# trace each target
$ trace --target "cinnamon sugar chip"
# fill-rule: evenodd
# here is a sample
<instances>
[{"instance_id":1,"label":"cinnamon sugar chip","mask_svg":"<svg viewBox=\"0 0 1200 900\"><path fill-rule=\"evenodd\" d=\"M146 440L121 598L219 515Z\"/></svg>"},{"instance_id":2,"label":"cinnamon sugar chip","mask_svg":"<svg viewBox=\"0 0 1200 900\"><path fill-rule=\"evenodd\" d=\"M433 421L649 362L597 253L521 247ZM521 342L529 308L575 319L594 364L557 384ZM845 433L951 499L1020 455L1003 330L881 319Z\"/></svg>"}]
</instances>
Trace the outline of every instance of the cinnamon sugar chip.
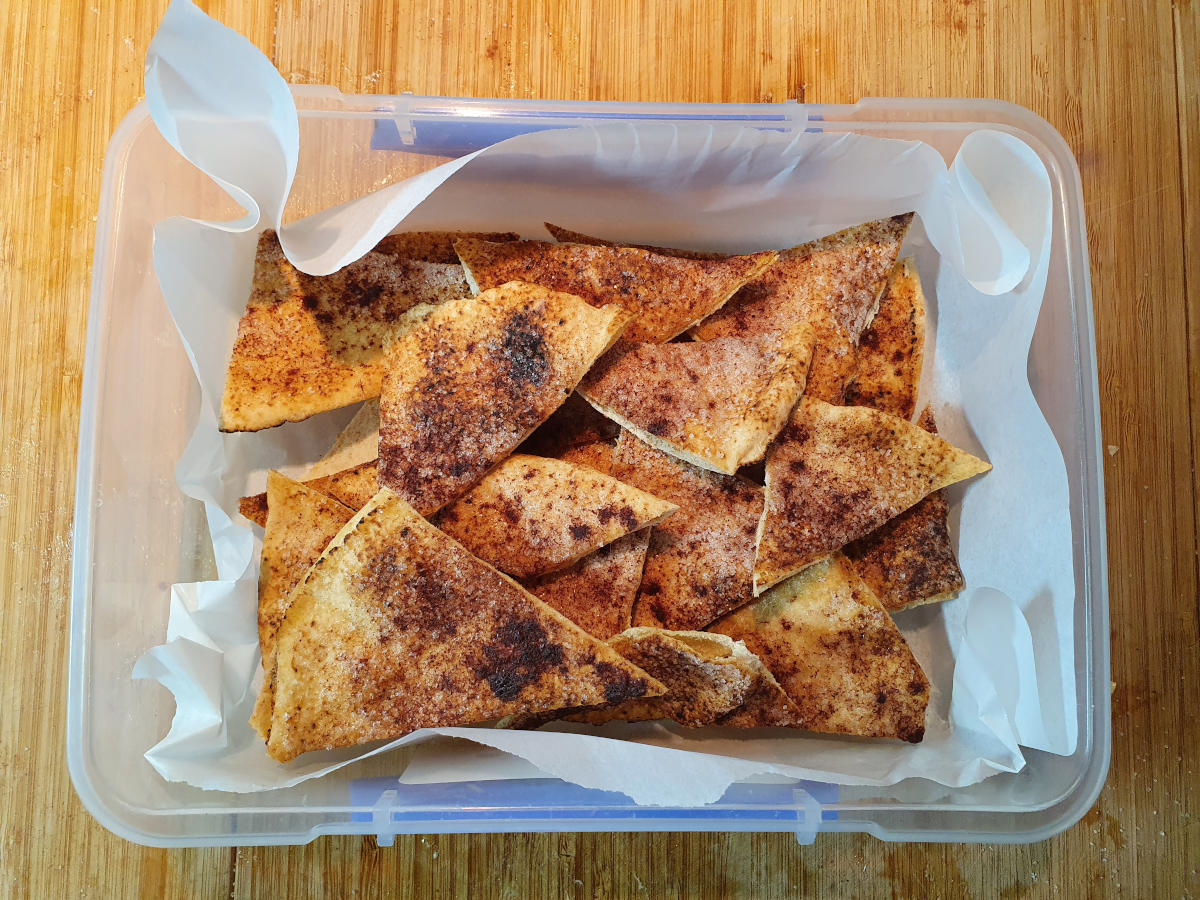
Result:
<instances>
[{"instance_id":1,"label":"cinnamon sugar chip","mask_svg":"<svg viewBox=\"0 0 1200 900\"><path fill-rule=\"evenodd\" d=\"M673 504L594 470L559 460L517 454L510 457L486 475L481 482L456 501L442 509L431 521L482 559L515 578L530 578L567 567L599 548L627 534L658 523L678 511Z\"/></svg>"},{"instance_id":2,"label":"cinnamon sugar chip","mask_svg":"<svg viewBox=\"0 0 1200 900\"><path fill-rule=\"evenodd\" d=\"M412 503L423 515L430 515L471 488L566 400L592 363L613 343L632 317L615 304L597 310L576 296L514 281L440 307L418 328L389 347L381 405L379 481Z\"/></svg>"},{"instance_id":3,"label":"cinnamon sugar chip","mask_svg":"<svg viewBox=\"0 0 1200 900\"><path fill-rule=\"evenodd\" d=\"M626 431L622 434L613 455L613 475L676 504L680 511L653 529L642 581L634 611L633 625L655 626L675 630L697 630L732 609L751 600L755 530L763 505L763 489L739 478L705 471L650 447Z\"/></svg>"},{"instance_id":4,"label":"cinnamon sugar chip","mask_svg":"<svg viewBox=\"0 0 1200 900\"><path fill-rule=\"evenodd\" d=\"M222 431L256 431L378 396L383 376L384 344L414 328L435 306L470 293L461 265L411 260L376 249L331 276L310 276L300 272L288 262L273 230L260 236L250 298L239 325L226 377L219 424Z\"/></svg>"},{"instance_id":5,"label":"cinnamon sugar chip","mask_svg":"<svg viewBox=\"0 0 1200 900\"><path fill-rule=\"evenodd\" d=\"M641 249L531 241L496 243L466 239L457 241L455 247L474 287L483 291L512 280L524 281L575 294L597 306L615 302L637 316L626 335L630 341L663 342L675 337L719 308L746 282L762 273L776 259L775 251L711 260L686 259Z\"/></svg>"},{"instance_id":6,"label":"cinnamon sugar chip","mask_svg":"<svg viewBox=\"0 0 1200 900\"><path fill-rule=\"evenodd\" d=\"M990 465L934 436L910 422L864 407L838 407L806 397L802 398L766 460L766 501L759 529L754 571L754 589L756 594L883 524L934 491L990 469Z\"/></svg>"},{"instance_id":7,"label":"cinnamon sugar chip","mask_svg":"<svg viewBox=\"0 0 1200 900\"><path fill-rule=\"evenodd\" d=\"M814 565L777 586L751 604L714 623L709 629L744 642L747 648L761 658L798 709L801 726L812 731L898 739L916 743L923 739L930 684L899 630L871 592L839 554Z\"/></svg>"},{"instance_id":8,"label":"cinnamon sugar chip","mask_svg":"<svg viewBox=\"0 0 1200 900\"><path fill-rule=\"evenodd\" d=\"M384 488L345 526L294 592L292 605L278 633L275 668L275 697L267 752L282 763L311 750L338 748L402 736L419 728L462 725L508 716L617 701L663 692L662 685L433 527L402 499Z\"/></svg>"},{"instance_id":9,"label":"cinnamon sugar chip","mask_svg":"<svg viewBox=\"0 0 1200 900\"><path fill-rule=\"evenodd\" d=\"M861 335L874 314L878 299L912 218L910 213L856 226L780 253L777 262L746 286L723 308L691 330L693 335L702 341L732 335L741 337L784 331L801 320L813 326L817 343L808 375L807 396L841 404L845 388L855 369L855 349Z\"/></svg>"},{"instance_id":10,"label":"cinnamon sugar chip","mask_svg":"<svg viewBox=\"0 0 1200 900\"><path fill-rule=\"evenodd\" d=\"M652 446L702 468L733 475L739 467L761 459L769 442L779 431L804 388L806 372L812 350L812 331L802 322L785 334L774 333L749 339L731 337L705 342L642 344L621 341L600 360L579 386L579 391L595 408Z\"/></svg>"}]
</instances>

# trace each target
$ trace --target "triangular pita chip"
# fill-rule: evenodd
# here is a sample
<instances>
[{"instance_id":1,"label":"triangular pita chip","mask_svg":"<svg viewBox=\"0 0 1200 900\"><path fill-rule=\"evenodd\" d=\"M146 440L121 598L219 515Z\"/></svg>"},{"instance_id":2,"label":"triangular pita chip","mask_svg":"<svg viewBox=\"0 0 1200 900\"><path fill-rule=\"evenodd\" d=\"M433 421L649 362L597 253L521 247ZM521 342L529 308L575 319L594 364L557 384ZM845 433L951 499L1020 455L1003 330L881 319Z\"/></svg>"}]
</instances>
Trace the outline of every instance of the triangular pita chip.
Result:
<instances>
[{"instance_id":1,"label":"triangular pita chip","mask_svg":"<svg viewBox=\"0 0 1200 900\"><path fill-rule=\"evenodd\" d=\"M918 743L924 736L925 713L929 698L929 682L898 629L866 585L854 573L839 554L792 577L752 603L715 623L710 629L744 642L748 649L759 656L799 709L802 726L813 731L899 739Z\"/></svg>"},{"instance_id":2,"label":"triangular pita chip","mask_svg":"<svg viewBox=\"0 0 1200 900\"><path fill-rule=\"evenodd\" d=\"M622 700L663 691L661 685L429 524L399 497L384 489L345 527L293 593L293 604L278 634L274 707L267 752L283 763L306 751L351 746L374 740L396 738L423 727L464 725L506 716Z\"/></svg>"},{"instance_id":3,"label":"triangular pita chip","mask_svg":"<svg viewBox=\"0 0 1200 900\"><path fill-rule=\"evenodd\" d=\"M740 466L761 459L770 440L778 433L803 390L812 346L811 329L800 323L785 334L769 334L753 338L726 337L707 342L639 344L621 340L583 379L578 390L595 408L654 447L700 467L725 474L734 474Z\"/></svg>"},{"instance_id":4,"label":"triangular pita chip","mask_svg":"<svg viewBox=\"0 0 1200 900\"><path fill-rule=\"evenodd\" d=\"M458 256L454 249L454 241L463 238L499 242L515 241L519 239L519 235L513 232L420 231L386 235L373 250L402 258L444 264L459 264Z\"/></svg>"},{"instance_id":5,"label":"triangular pita chip","mask_svg":"<svg viewBox=\"0 0 1200 900\"><path fill-rule=\"evenodd\" d=\"M890 274L875 317L860 338L854 377L846 392L845 405L869 406L907 420L913 418L923 362L925 331L925 301L916 267L912 257L898 262Z\"/></svg>"},{"instance_id":6,"label":"triangular pita chip","mask_svg":"<svg viewBox=\"0 0 1200 900\"><path fill-rule=\"evenodd\" d=\"M662 255L693 259L709 260L726 259L731 254L671 248L652 245L635 244L606 240L571 230L546 222L544 226L558 242L611 247L630 247L646 250Z\"/></svg>"},{"instance_id":7,"label":"triangular pita chip","mask_svg":"<svg viewBox=\"0 0 1200 900\"><path fill-rule=\"evenodd\" d=\"M630 341L663 342L675 337L722 306L742 285L762 272L776 259L775 251L717 260L697 260L668 256L641 249L531 241L495 243L464 239L454 243L473 287L483 291L515 279L574 294L597 306L616 302L638 317L625 335Z\"/></svg>"},{"instance_id":8,"label":"triangular pita chip","mask_svg":"<svg viewBox=\"0 0 1200 900\"><path fill-rule=\"evenodd\" d=\"M678 505L680 511L653 529L642 581L634 611L634 624L680 630L696 630L751 599L755 531L763 505L763 489L736 476L725 476L700 469L650 447L627 432L623 432L613 454L614 476Z\"/></svg>"},{"instance_id":9,"label":"triangular pita chip","mask_svg":"<svg viewBox=\"0 0 1200 900\"><path fill-rule=\"evenodd\" d=\"M275 657L273 652L270 658L263 658L264 679L249 723L254 731L265 741L269 739L270 728L274 704L275 680Z\"/></svg>"},{"instance_id":10,"label":"triangular pita chip","mask_svg":"<svg viewBox=\"0 0 1200 900\"><path fill-rule=\"evenodd\" d=\"M226 376L220 419L222 431L256 431L378 396L383 375L384 344L411 329L438 304L470 293L461 266L408 260L373 251L333 275L318 277L302 274L285 259L274 232L268 231L260 237L249 303L241 319Z\"/></svg>"},{"instance_id":11,"label":"triangular pita chip","mask_svg":"<svg viewBox=\"0 0 1200 900\"><path fill-rule=\"evenodd\" d=\"M263 496L265 529L261 557L259 584L258 629L262 661L265 676L250 724L264 739L268 737L274 700L276 633L290 606L292 592L308 570L361 504L349 506L313 488L272 471L268 473L268 491Z\"/></svg>"},{"instance_id":12,"label":"triangular pita chip","mask_svg":"<svg viewBox=\"0 0 1200 900\"><path fill-rule=\"evenodd\" d=\"M576 465L589 467L604 474L613 475L614 471L614 455L617 441L609 441L599 440L592 443L576 446L562 452L558 458Z\"/></svg>"},{"instance_id":13,"label":"triangular pita chip","mask_svg":"<svg viewBox=\"0 0 1200 900\"><path fill-rule=\"evenodd\" d=\"M956 560L948 527L949 505L943 491L935 491L912 507L865 536L847 545L844 552L850 563L879 599L886 610L892 612L918 605L952 599L965 585L963 574ZM927 408L920 421L921 426L931 433L937 433L932 414Z\"/></svg>"},{"instance_id":14,"label":"triangular pita chip","mask_svg":"<svg viewBox=\"0 0 1200 900\"><path fill-rule=\"evenodd\" d=\"M365 401L345 428L339 434L330 450L306 472L306 480L333 474L375 460L378 455L379 409L379 397Z\"/></svg>"},{"instance_id":15,"label":"triangular pita chip","mask_svg":"<svg viewBox=\"0 0 1200 900\"><path fill-rule=\"evenodd\" d=\"M838 407L804 396L797 405L784 430L768 452L766 470L766 501L759 529L754 571L755 594L870 532L936 490L990 469L990 465L906 421L866 407Z\"/></svg>"},{"instance_id":16,"label":"triangular pita chip","mask_svg":"<svg viewBox=\"0 0 1200 900\"><path fill-rule=\"evenodd\" d=\"M465 494L447 506L432 519L434 524L483 560L517 579L531 578L569 566L595 550L627 534L657 523L676 512L677 506L592 469L553 459L517 454L503 461Z\"/></svg>"},{"instance_id":17,"label":"triangular pita chip","mask_svg":"<svg viewBox=\"0 0 1200 900\"><path fill-rule=\"evenodd\" d=\"M600 724L614 720L633 721L671 720L689 727L716 725L741 727L799 724L800 713L765 666L745 645L724 635L693 631L667 631L655 628L637 627L616 636L608 642L621 655L663 683L667 692L659 697L641 698L569 715L568 720Z\"/></svg>"},{"instance_id":18,"label":"triangular pita chip","mask_svg":"<svg viewBox=\"0 0 1200 900\"><path fill-rule=\"evenodd\" d=\"M271 470L268 474L268 497L269 509L263 541L259 583L258 626L260 645L264 659L270 656L274 648L275 634L287 611L292 591L332 539L353 515L354 510L342 503Z\"/></svg>"},{"instance_id":19,"label":"triangular pita chip","mask_svg":"<svg viewBox=\"0 0 1200 900\"><path fill-rule=\"evenodd\" d=\"M616 340L632 316L615 304L598 310L575 296L528 284L511 283L439 307L421 326L389 346L381 404L379 481L413 504L425 516L459 497L516 447L566 399L595 360Z\"/></svg>"},{"instance_id":20,"label":"triangular pita chip","mask_svg":"<svg viewBox=\"0 0 1200 900\"><path fill-rule=\"evenodd\" d=\"M302 482L305 487L341 502L353 511L362 507L379 489L377 477L377 463L374 458L367 462L348 469ZM263 493L241 498L239 502L239 510L242 515L256 524L266 527L268 514L268 493Z\"/></svg>"},{"instance_id":21,"label":"triangular pita chip","mask_svg":"<svg viewBox=\"0 0 1200 900\"><path fill-rule=\"evenodd\" d=\"M912 217L911 213L860 225L780 253L778 261L739 292L727 305L692 330L693 336L703 340L732 335L746 336L783 331L800 321L808 322L814 329L817 342L808 376L807 395L839 404L855 366L854 350L862 332L872 318L880 294Z\"/></svg>"},{"instance_id":22,"label":"triangular pita chip","mask_svg":"<svg viewBox=\"0 0 1200 900\"><path fill-rule=\"evenodd\" d=\"M619 539L595 551L567 568L524 582L529 591L598 639L606 640L630 627L634 603L641 580L651 529L642 529Z\"/></svg>"}]
</instances>

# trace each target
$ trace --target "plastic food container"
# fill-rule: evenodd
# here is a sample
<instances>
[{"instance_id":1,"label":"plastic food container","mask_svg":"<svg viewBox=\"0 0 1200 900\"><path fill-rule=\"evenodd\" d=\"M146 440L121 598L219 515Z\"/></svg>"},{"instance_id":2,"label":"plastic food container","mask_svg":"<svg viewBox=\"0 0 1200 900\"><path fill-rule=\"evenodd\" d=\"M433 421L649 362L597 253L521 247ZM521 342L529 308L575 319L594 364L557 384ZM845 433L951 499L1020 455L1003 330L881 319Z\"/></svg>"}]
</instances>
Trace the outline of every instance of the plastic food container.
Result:
<instances>
[{"instance_id":1,"label":"plastic food container","mask_svg":"<svg viewBox=\"0 0 1200 900\"><path fill-rule=\"evenodd\" d=\"M170 584L215 577L202 508L177 490L173 469L189 437L200 393L152 272L151 235L154 223L172 214L227 219L241 214L218 188L173 151L157 133L144 105L129 113L113 137L106 161L97 233L80 430L76 493L67 739L69 769L82 802L103 825L132 841L161 846L303 843L325 833L375 834L386 844L397 833L543 831L786 831L808 843L820 831L863 831L886 840L1021 842L1043 839L1075 823L1094 802L1107 775L1111 746L1107 572L1094 327L1080 181L1075 160L1059 133L1024 108L994 101L874 99L847 106L783 104L697 105L464 100L397 96L344 96L331 88L294 88L301 126L301 158L287 216L299 218L515 134L603 120L660 120L733 123L780 131L848 132L925 141L951 160L966 135L983 127L1011 132L1033 147L1048 169L1054 197L1052 256L1046 293L1027 366L1034 392L1062 448L1069 480L1076 589L1075 642L1080 742L1070 758L1029 751L1026 769L955 790L916 778L885 788L808 784L735 784L717 804L696 808L637 807L621 794L588 790L554 779L427 785L401 785L404 755L383 755L289 789L251 795L213 792L164 781L141 755L168 730L175 703L159 685L130 679L137 657L164 639Z\"/></svg>"}]
</instances>

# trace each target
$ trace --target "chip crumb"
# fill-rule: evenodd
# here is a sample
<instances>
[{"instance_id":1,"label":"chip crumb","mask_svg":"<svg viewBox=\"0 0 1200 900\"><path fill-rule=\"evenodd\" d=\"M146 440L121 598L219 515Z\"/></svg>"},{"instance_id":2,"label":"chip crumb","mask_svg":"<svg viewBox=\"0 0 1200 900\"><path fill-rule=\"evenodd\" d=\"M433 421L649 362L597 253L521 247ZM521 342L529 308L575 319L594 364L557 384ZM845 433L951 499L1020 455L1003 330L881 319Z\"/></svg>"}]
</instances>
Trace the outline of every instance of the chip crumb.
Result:
<instances>
[{"instance_id":1,"label":"chip crumb","mask_svg":"<svg viewBox=\"0 0 1200 900\"><path fill-rule=\"evenodd\" d=\"M1119 450L1119 446L1110 444L1106 446L1109 457L1115 456Z\"/></svg>"}]
</instances>

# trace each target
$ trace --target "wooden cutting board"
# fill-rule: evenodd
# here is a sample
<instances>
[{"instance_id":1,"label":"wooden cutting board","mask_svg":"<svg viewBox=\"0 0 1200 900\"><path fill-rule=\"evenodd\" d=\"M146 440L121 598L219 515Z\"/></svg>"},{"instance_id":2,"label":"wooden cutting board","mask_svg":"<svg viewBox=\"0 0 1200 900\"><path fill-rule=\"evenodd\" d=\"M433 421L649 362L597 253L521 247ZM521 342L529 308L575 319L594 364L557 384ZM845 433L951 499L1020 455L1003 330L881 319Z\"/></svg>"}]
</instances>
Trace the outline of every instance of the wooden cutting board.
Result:
<instances>
[{"instance_id":1,"label":"wooden cutting board","mask_svg":"<svg viewBox=\"0 0 1200 900\"><path fill-rule=\"evenodd\" d=\"M195 897L402 895L546 897L897 896L1175 896L1200 894L1200 767L1195 685L1199 684L1196 455L1200 450L1200 126L1200 5L1194 3L956 0L883 4L731 2L425 2L209 1L204 8L260 46L289 80L351 92L617 100L850 102L866 96L994 97L1028 106L1059 128L1079 159L1083 177L1100 361L1113 625L1113 771L1097 806L1066 834L1030 847L892 845L863 836L822 835L812 847L798 847L789 835L681 835L403 836L385 850L370 839L335 837L297 848L158 850L131 845L102 829L81 806L67 778L64 745L73 480L91 260L104 147L118 122L140 97L143 57L166 0L95 0L58 4L10 0L0 18L0 45L9 64L0 109L0 294L6 338L0 345L0 679L6 714L0 717L0 884L9 896Z\"/></svg>"}]
</instances>

